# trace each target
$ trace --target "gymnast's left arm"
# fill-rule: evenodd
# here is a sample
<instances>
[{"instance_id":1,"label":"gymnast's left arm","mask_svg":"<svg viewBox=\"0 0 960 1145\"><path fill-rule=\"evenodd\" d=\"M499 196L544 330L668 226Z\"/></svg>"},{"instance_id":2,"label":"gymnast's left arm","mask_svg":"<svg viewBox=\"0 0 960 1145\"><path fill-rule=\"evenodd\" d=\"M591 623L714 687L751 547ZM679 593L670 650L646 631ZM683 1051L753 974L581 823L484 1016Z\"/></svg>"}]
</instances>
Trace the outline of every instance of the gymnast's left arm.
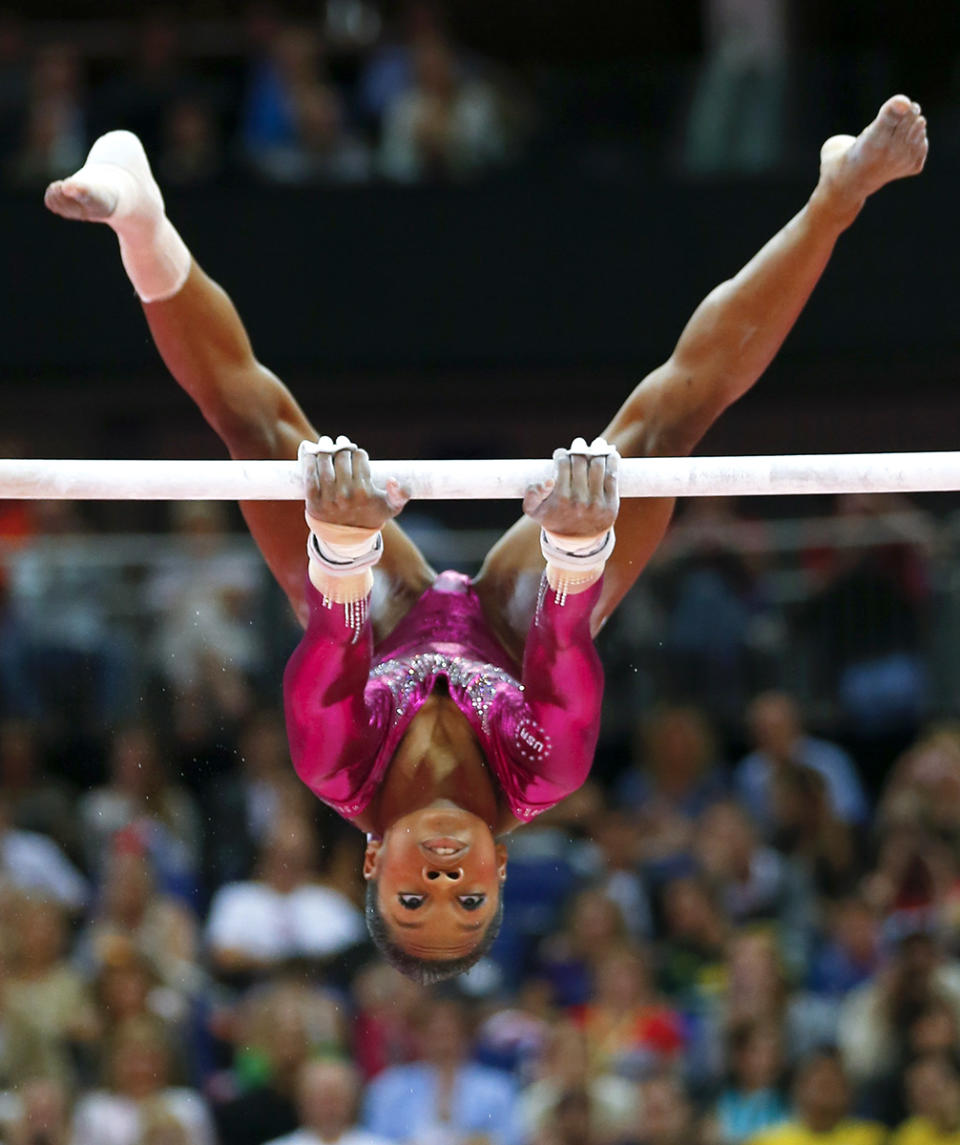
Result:
<instances>
[{"instance_id":1,"label":"gymnast's left arm","mask_svg":"<svg viewBox=\"0 0 960 1145\"><path fill-rule=\"evenodd\" d=\"M524 735L523 725L518 729L519 749L533 761L543 750L545 779L569 792L584 782L591 763L599 730L603 672L591 635L591 616L600 596L604 566L615 544L614 524L619 508L618 471L619 453L599 437L590 444L578 437L569 448L554 453L555 470L552 480L526 493L524 512L542 525L541 546L546 563L539 601L525 644L522 678L526 704L536 724Z\"/></svg>"},{"instance_id":2,"label":"gymnast's left arm","mask_svg":"<svg viewBox=\"0 0 960 1145\"><path fill-rule=\"evenodd\" d=\"M580 786L588 774L599 733L604 672L591 635L591 615L600 595L602 575L587 590L565 596L551 587L545 573L540 600L525 645L522 676L525 702L537 726L529 729L535 743L527 743L527 748L536 748L536 741L542 740L546 748L543 773L570 792ZM522 742L525 738L521 727L518 731Z\"/></svg>"},{"instance_id":3,"label":"gymnast's left arm","mask_svg":"<svg viewBox=\"0 0 960 1145\"><path fill-rule=\"evenodd\" d=\"M348 803L362 777L361 773L372 761L383 730L368 708L366 692L372 658L373 640L369 610L374 568L383 552L382 525L398 513L408 497L391 482L384 491L373 485L366 453L346 438L321 437L317 443L303 442L299 450L306 486L306 517L309 528L307 601L310 613L306 632L288 665L284 677L285 706L292 759L298 775L318 796L337 807Z\"/></svg>"}]
</instances>

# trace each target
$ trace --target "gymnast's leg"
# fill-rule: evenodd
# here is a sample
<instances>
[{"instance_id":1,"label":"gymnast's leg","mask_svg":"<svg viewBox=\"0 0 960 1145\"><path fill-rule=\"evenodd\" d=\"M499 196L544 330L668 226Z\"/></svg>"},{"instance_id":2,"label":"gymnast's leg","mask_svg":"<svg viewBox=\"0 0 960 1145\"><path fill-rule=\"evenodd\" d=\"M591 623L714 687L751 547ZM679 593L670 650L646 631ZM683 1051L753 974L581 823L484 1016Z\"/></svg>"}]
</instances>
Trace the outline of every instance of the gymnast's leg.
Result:
<instances>
[{"instance_id":1,"label":"gymnast's leg","mask_svg":"<svg viewBox=\"0 0 960 1145\"><path fill-rule=\"evenodd\" d=\"M246 331L228 295L201 270L166 217L163 202L139 140L128 132L116 131L101 137L93 146L84 167L71 178L50 184L44 201L51 210L66 217L107 223L119 234L123 263L140 297L155 344L168 368L227 446L231 456L238 459L295 459L300 440L319 436L285 386L255 358ZM306 619L304 588L307 530L300 502L242 502L241 506L251 533L302 622ZM388 578L389 592L377 626L388 631L434 577L418 549L392 520L384 527L384 554L379 570Z\"/></svg>"},{"instance_id":2,"label":"gymnast's leg","mask_svg":"<svg viewBox=\"0 0 960 1145\"><path fill-rule=\"evenodd\" d=\"M670 359L647 377L628 398L602 435L626 457L688 455L724 409L749 389L767 367L788 334L826 266L839 235L853 222L868 196L890 181L920 172L927 154L926 125L918 105L901 95L886 101L875 120L857 137L833 136L822 148L819 182L807 204L734 278L720 285L702 302L687 325ZM518 656L529 623L543 562L539 546L539 525L524 517L492 549L476 581L488 617L510 650ZM603 591L593 616L593 630L598 631L638 576L664 534L673 509L673 500L636 498L624 500L616 523L617 545L606 567Z\"/></svg>"}]
</instances>

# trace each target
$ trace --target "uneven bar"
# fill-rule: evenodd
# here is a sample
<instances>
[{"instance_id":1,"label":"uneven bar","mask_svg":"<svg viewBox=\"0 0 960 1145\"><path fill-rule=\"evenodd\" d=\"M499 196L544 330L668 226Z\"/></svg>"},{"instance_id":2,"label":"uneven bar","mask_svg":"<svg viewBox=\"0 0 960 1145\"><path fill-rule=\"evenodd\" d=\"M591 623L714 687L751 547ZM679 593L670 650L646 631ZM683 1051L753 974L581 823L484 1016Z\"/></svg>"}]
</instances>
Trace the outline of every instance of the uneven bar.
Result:
<instances>
[{"instance_id":1,"label":"uneven bar","mask_svg":"<svg viewBox=\"0 0 960 1145\"><path fill-rule=\"evenodd\" d=\"M745 496L841 493L960 491L960 451L907 453L629 459L621 462L620 494L625 497ZM0 498L46 500L301 500L304 494L301 472L297 461L232 461L0 459ZM395 476L416 500L521 499L527 487L550 476L553 462L534 459L490 460L404 460L371 462L374 478L381 483L389 476Z\"/></svg>"}]
</instances>

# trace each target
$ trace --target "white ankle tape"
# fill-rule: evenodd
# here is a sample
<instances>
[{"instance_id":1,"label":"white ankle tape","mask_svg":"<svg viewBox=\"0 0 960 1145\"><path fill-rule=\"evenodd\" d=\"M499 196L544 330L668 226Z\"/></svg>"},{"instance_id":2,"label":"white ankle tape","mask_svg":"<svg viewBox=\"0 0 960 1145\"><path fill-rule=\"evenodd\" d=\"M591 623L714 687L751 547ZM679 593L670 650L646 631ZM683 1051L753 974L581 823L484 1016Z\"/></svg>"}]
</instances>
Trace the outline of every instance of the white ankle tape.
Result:
<instances>
[{"instance_id":1,"label":"white ankle tape","mask_svg":"<svg viewBox=\"0 0 960 1145\"><path fill-rule=\"evenodd\" d=\"M541 529L541 550L545 560L556 570L578 574L586 574L603 568L615 546L615 533L612 527L598 543L592 539L584 545L572 548L565 548L559 543L561 539L545 529ZM569 544L570 538L562 538L564 544Z\"/></svg>"},{"instance_id":2,"label":"white ankle tape","mask_svg":"<svg viewBox=\"0 0 960 1145\"><path fill-rule=\"evenodd\" d=\"M124 267L139 297L145 302L159 301L175 295L185 283L191 267L191 255L181 237L166 217L162 195L153 177L147 157L138 138L128 131L114 131L101 136L93 145L83 167L68 180L116 196L116 204L111 214L101 219L117 233Z\"/></svg>"},{"instance_id":3,"label":"white ankle tape","mask_svg":"<svg viewBox=\"0 0 960 1145\"><path fill-rule=\"evenodd\" d=\"M118 230L122 262L129 278L138 296L144 303L148 303L166 300L180 291L189 275L192 259L188 248L179 234L167 218L163 216L152 238L146 241L129 240Z\"/></svg>"}]
</instances>

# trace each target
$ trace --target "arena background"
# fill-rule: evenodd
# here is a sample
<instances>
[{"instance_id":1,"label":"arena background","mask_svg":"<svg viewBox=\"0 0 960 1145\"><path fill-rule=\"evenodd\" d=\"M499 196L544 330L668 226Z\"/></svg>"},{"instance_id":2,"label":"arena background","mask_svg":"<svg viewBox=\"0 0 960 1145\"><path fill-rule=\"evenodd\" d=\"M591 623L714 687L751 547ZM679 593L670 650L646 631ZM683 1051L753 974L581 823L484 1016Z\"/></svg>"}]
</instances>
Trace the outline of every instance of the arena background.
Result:
<instances>
[{"instance_id":1,"label":"arena background","mask_svg":"<svg viewBox=\"0 0 960 1145\"><path fill-rule=\"evenodd\" d=\"M338 1142L355 1120L372 1134L418 1145L678 1145L691 1142L953 1142L960 1131L960 798L958 505L956 495L691 502L600 643L609 685L594 778L582 793L512 841L505 928L489 959L453 988L423 993L375 962L360 921L359 839L293 783L280 720L280 673L298 634L231 506L0 504L0 1141L7 1145L261 1145L305 1126L297 1145ZM879 193L843 240L813 299L767 376L708 436L701 453L954 449L960 420L956 200L960 161L960 8L950 3L724 0L684 3L329 0L325 5L38 3L0 10L0 456L222 457L222 447L161 366L107 228L66 223L42 209L45 183L76 168L99 131L127 126L144 136L174 221L200 262L233 296L262 360L278 371L323 430L350 433L376 456L493 457L544 455L577 433L596 433L636 381L666 357L699 298L738 268L807 198L825 136L862 128L886 96L902 89L924 105L932 147L925 174ZM474 570L515 506L412 505L403 518L434 563ZM452 126L448 151L428 154L410 124L438 95ZM235 905L246 897L286 916L291 931L276 934Z\"/></svg>"}]
</instances>

